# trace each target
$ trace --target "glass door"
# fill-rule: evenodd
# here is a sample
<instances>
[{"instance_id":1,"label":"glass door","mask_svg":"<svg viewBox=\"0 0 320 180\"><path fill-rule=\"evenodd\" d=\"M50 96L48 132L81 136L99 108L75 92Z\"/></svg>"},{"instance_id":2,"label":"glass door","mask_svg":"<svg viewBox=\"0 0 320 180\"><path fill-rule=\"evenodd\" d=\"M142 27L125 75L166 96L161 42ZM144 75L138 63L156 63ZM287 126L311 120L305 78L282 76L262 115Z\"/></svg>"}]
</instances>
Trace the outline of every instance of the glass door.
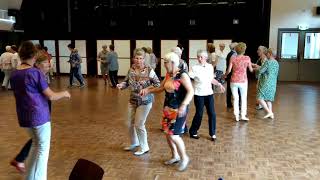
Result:
<instances>
[{"instance_id":1,"label":"glass door","mask_svg":"<svg viewBox=\"0 0 320 180\"><path fill-rule=\"evenodd\" d=\"M320 81L320 70L319 72L320 64L320 29L312 29L304 31L299 30L295 29L279 29L278 41L279 63L280 65L279 80L284 81L306 81L311 82Z\"/></svg>"}]
</instances>

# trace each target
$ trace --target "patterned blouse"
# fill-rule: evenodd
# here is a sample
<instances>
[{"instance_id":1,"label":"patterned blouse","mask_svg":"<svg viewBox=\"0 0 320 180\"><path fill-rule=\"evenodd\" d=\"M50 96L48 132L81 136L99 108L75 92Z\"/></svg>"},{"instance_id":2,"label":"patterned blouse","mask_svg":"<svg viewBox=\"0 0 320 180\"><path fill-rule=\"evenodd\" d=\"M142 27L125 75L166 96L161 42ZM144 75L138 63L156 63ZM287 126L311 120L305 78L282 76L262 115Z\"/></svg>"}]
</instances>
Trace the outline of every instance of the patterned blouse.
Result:
<instances>
[{"instance_id":1,"label":"patterned blouse","mask_svg":"<svg viewBox=\"0 0 320 180\"><path fill-rule=\"evenodd\" d=\"M232 68L231 83L244 83L248 81L247 76L247 69L251 64L251 60L249 56L235 56L231 58Z\"/></svg>"},{"instance_id":2,"label":"patterned blouse","mask_svg":"<svg viewBox=\"0 0 320 180\"><path fill-rule=\"evenodd\" d=\"M140 96L140 90L141 90L150 86L159 87L160 85L160 81L157 76L153 69L150 67L146 67L138 73L137 73L135 65L133 65L129 70L127 75L124 81L125 85L125 88L129 87L131 91L130 95L130 99L129 101L130 103L138 106L142 105L146 105L152 102L153 102L153 94L149 94L145 96Z\"/></svg>"}]
</instances>

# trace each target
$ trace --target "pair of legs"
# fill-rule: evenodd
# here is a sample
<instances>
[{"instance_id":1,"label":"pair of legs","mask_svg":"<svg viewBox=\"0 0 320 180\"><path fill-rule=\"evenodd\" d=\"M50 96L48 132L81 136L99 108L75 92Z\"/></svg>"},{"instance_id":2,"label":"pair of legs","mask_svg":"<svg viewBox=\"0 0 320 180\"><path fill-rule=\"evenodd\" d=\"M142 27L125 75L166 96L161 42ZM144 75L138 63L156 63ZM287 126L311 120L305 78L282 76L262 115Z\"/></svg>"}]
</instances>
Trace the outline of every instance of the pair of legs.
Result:
<instances>
[{"instance_id":1,"label":"pair of legs","mask_svg":"<svg viewBox=\"0 0 320 180\"><path fill-rule=\"evenodd\" d=\"M233 107L232 102L232 94L231 89L230 78L225 80L227 81L226 93L226 103L228 108L232 108ZM241 108L241 99L240 90L238 90L239 98L239 105Z\"/></svg>"},{"instance_id":2,"label":"pair of legs","mask_svg":"<svg viewBox=\"0 0 320 180\"><path fill-rule=\"evenodd\" d=\"M105 83L106 86L107 84L108 79L109 81L108 70L108 64L106 63L101 63L100 66L101 73L104 81Z\"/></svg>"},{"instance_id":3,"label":"pair of legs","mask_svg":"<svg viewBox=\"0 0 320 180\"><path fill-rule=\"evenodd\" d=\"M166 165L170 165L180 161L181 160L180 166L179 166L178 170L180 171L184 171L187 167L190 160L188 156L187 155L185 145L183 140L180 135L172 135L166 134L166 136L167 142L170 148L172 157L171 159L165 162Z\"/></svg>"},{"instance_id":4,"label":"pair of legs","mask_svg":"<svg viewBox=\"0 0 320 180\"><path fill-rule=\"evenodd\" d=\"M150 103L146 105L142 105L138 106L130 103L128 108L129 112L129 119L128 117L129 123L128 122L129 128L129 134L131 141L131 146L126 148L125 150L133 150L135 147L140 146L140 150L136 152L135 151L135 155L141 155L149 151L149 147L147 139L147 133L145 125L147 118L148 115L152 107L152 103Z\"/></svg>"},{"instance_id":5,"label":"pair of legs","mask_svg":"<svg viewBox=\"0 0 320 180\"><path fill-rule=\"evenodd\" d=\"M189 131L191 137L192 136L197 135L197 133L201 125L201 124L203 113L204 106L205 106L207 111L208 117L209 129L209 133L210 137L214 136L216 132L216 116L214 104L214 99L213 95L203 96L199 96L195 95L194 98L194 103L196 108L196 112L192 122L192 124Z\"/></svg>"},{"instance_id":6,"label":"pair of legs","mask_svg":"<svg viewBox=\"0 0 320 180\"><path fill-rule=\"evenodd\" d=\"M248 83L247 82L243 83L232 83L230 84L231 88L231 90L234 100L233 104L234 108L234 114L237 122L238 121L239 121L241 116L242 121L243 120L250 120L246 117L247 113L247 95ZM238 91L240 91L241 103L241 115L240 117L239 102L239 95Z\"/></svg>"},{"instance_id":7,"label":"pair of legs","mask_svg":"<svg viewBox=\"0 0 320 180\"><path fill-rule=\"evenodd\" d=\"M81 73L81 67L71 67L70 72L69 82L70 84L68 85L72 86L73 84L73 77L74 77L79 81L80 85L80 86L84 86L84 79Z\"/></svg>"},{"instance_id":8,"label":"pair of legs","mask_svg":"<svg viewBox=\"0 0 320 180\"><path fill-rule=\"evenodd\" d=\"M27 158L29 154L32 144L32 138L27 141L27 142L23 147L21 150L14 159L10 163L11 165L16 167L16 168L19 172L24 173L25 171L25 166L24 162ZM51 106L52 104L50 100L48 100L48 102L50 113L51 111Z\"/></svg>"},{"instance_id":9,"label":"pair of legs","mask_svg":"<svg viewBox=\"0 0 320 180\"><path fill-rule=\"evenodd\" d=\"M13 70L5 70L7 69L3 70L4 74L4 79L3 80L2 87L6 88L7 89L11 89L10 83L10 79L12 71Z\"/></svg>"},{"instance_id":10,"label":"pair of legs","mask_svg":"<svg viewBox=\"0 0 320 180\"><path fill-rule=\"evenodd\" d=\"M262 99L258 99L259 104L262 105L263 109L267 112L267 115L263 117L265 118L269 118L269 117L273 119L274 117L272 109L272 103L271 101L267 101Z\"/></svg>"},{"instance_id":11,"label":"pair of legs","mask_svg":"<svg viewBox=\"0 0 320 180\"><path fill-rule=\"evenodd\" d=\"M109 75L113 88L114 86L115 88L118 83L118 70L114 71L109 71Z\"/></svg>"},{"instance_id":12,"label":"pair of legs","mask_svg":"<svg viewBox=\"0 0 320 180\"><path fill-rule=\"evenodd\" d=\"M27 164L27 169L26 180L46 180L47 178L47 166L49 155L50 146L51 132L51 124L52 123L48 122L44 124L36 127L30 128L26 128L26 129L32 140L32 143L30 151L30 157Z\"/></svg>"},{"instance_id":13,"label":"pair of legs","mask_svg":"<svg viewBox=\"0 0 320 180\"><path fill-rule=\"evenodd\" d=\"M175 163L180 162L180 165L178 169L180 171L185 171L190 161L188 156L187 155L185 145L183 140L180 135L182 135L185 128L187 115L186 115L182 117L178 117L177 109L169 108L171 107L166 106L163 111L162 128L166 134L166 139L170 149L172 158L164 163L167 165L171 165Z\"/></svg>"}]
</instances>

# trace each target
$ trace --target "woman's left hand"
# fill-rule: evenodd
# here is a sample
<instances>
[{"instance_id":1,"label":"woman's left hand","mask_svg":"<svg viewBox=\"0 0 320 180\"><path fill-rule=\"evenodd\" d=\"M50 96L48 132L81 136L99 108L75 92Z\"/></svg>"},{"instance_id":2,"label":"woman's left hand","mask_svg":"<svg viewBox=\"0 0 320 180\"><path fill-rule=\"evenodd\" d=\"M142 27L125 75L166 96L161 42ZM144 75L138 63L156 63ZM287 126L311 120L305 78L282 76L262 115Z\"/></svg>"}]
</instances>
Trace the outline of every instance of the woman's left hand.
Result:
<instances>
[{"instance_id":1,"label":"woman's left hand","mask_svg":"<svg viewBox=\"0 0 320 180\"><path fill-rule=\"evenodd\" d=\"M183 104L179 107L178 112L178 117L184 117L186 115L187 111L187 105Z\"/></svg>"}]
</instances>

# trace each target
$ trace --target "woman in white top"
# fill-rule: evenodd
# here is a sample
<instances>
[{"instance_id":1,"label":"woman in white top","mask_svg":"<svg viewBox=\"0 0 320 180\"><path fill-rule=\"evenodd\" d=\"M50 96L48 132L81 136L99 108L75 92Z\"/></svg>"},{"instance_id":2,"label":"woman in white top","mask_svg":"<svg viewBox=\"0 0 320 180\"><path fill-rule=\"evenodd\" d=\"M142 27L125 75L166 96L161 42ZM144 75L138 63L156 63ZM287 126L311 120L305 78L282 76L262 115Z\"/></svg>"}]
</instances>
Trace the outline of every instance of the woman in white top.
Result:
<instances>
[{"instance_id":1,"label":"woman in white top","mask_svg":"<svg viewBox=\"0 0 320 180\"><path fill-rule=\"evenodd\" d=\"M9 82L11 75L11 74L14 69L15 63L13 61L13 54L11 48L11 46L6 46L6 52L3 53L0 57L0 67L4 73L5 75L2 85L3 88L6 89L11 89L10 82Z\"/></svg>"},{"instance_id":2,"label":"woman in white top","mask_svg":"<svg viewBox=\"0 0 320 180\"><path fill-rule=\"evenodd\" d=\"M216 138L216 116L214 106L214 99L213 95L212 84L219 86L222 92L224 91L224 87L214 78L214 70L212 65L207 62L208 55L207 51L203 50L198 50L197 55L198 63L190 68L189 74L192 79L194 79L194 101L196 108L196 112L194 117L192 123L189 133L191 138L199 139L198 131L201 125L203 110L204 106L206 106L208 116L209 126L209 134L213 142Z\"/></svg>"}]
</instances>

